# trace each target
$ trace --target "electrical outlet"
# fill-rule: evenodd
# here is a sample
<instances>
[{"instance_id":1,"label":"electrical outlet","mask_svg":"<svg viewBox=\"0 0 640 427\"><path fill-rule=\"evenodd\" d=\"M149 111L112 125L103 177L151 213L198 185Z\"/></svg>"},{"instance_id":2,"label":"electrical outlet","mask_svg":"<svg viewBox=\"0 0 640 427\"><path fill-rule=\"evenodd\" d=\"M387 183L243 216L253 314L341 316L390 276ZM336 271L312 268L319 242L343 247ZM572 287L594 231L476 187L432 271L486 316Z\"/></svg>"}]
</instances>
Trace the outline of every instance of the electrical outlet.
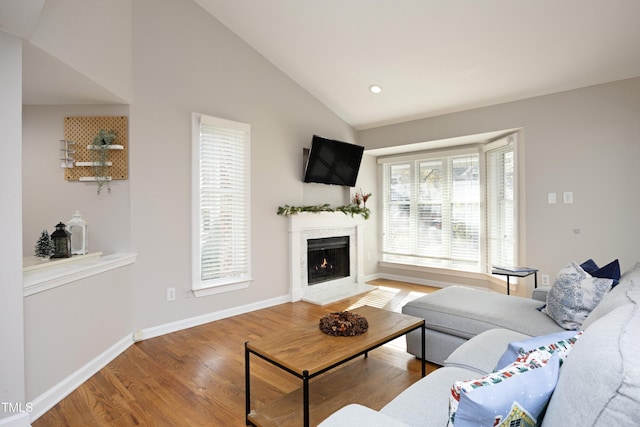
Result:
<instances>
[{"instance_id":1,"label":"electrical outlet","mask_svg":"<svg viewBox=\"0 0 640 427\"><path fill-rule=\"evenodd\" d=\"M167 288L167 292L166 297L167 297L167 301L174 301L176 298L176 292L175 288Z\"/></svg>"},{"instance_id":2,"label":"electrical outlet","mask_svg":"<svg viewBox=\"0 0 640 427\"><path fill-rule=\"evenodd\" d=\"M543 286L549 286L549 283L550 279L548 274L542 274L541 277L541 281Z\"/></svg>"}]
</instances>

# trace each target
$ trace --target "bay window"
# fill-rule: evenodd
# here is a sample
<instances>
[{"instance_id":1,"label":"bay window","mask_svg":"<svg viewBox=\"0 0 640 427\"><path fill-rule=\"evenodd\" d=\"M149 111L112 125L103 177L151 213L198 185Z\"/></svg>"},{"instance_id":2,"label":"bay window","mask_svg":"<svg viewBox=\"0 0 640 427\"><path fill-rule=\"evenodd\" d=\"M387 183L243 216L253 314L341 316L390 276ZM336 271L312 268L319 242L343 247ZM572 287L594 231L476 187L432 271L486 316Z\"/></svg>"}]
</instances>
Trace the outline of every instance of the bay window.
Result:
<instances>
[{"instance_id":1,"label":"bay window","mask_svg":"<svg viewBox=\"0 0 640 427\"><path fill-rule=\"evenodd\" d=\"M485 266L493 264L513 265L515 257L515 234L514 134L488 144L471 146L461 149L381 158L383 203L382 218L382 261L393 263L476 272L491 271Z\"/></svg>"}]
</instances>

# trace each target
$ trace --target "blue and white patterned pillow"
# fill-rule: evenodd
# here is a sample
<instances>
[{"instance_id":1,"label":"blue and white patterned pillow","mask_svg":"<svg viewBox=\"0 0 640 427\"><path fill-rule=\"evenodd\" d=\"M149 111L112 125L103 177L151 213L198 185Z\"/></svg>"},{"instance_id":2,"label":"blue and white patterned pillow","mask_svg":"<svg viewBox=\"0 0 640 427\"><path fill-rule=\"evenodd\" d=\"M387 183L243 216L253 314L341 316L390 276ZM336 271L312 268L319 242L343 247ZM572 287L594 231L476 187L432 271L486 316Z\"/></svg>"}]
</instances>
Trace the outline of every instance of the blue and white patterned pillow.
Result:
<instances>
[{"instance_id":1,"label":"blue and white patterned pillow","mask_svg":"<svg viewBox=\"0 0 640 427\"><path fill-rule=\"evenodd\" d=\"M547 296L546 307L541 311L548 315L562 327L568 330L578 330L589 314L597 305L611 288L613 279L593 277L589 274L575 262L571 262L559 272Z\"/></svg>"},{"instance_id":2,"label":"blue and white patterned pillow","mask_svg":"<svg viewBox=\"0 0 640 427\"><path fill-rule=\"evenodd\" d=\"M514 363L501 370L478 379L465 381L458 381L453 384L450 394L448 427L509 426L512 422L516 425L537 425L555 388L559 372L559 355L534 350L524 359Z\"/></svg>"}]
</instances>

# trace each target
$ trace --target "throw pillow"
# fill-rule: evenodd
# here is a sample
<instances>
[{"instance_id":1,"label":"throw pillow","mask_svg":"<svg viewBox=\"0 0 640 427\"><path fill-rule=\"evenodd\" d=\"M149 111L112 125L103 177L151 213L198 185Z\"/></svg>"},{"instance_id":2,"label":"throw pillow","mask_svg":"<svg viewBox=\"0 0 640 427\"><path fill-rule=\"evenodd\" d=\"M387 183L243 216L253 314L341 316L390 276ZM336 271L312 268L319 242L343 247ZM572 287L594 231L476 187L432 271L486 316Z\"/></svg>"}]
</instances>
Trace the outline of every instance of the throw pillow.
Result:
<instances>
[{"instance_id":1,"label":"throw pillow","mask_svg":"<svg viewBox=\"0 0 640 427\"><path fill-rule=\"evenodd\" d=\"M568 330L578 330L588 315L597 305L611 287L613 279L593 277L582 269L578 264L572 262L562 269L556 278L547 296L546 307L541 311L548 315L562 327Z\"/></svg>"},{"instance_id":2,"label":"throw pillow","mask_svg":"<svg viewBox=\"0 0 640 427\"><path fill-rule=\"evenodd\" d=\"M608 278L613 280L612 288L616 286L619 282L621 275L619 263L618 258L610 263L589 273L591 276L601 278Z\"/></svg>"},{"instance_id":3,"label":"throw pillow","mask_svg":"<svg viewBox=\"0 0 640 427\"><path fill-rule=\"evenodd\" d=\"M559 369L559 358L557 354L549 354L533 350L522 362L514 363L499 371L475 380L455 382L452 387L449 402L449 416L448 427L492 426L527 425L535 426L544 410L556 386Z\"/></svg>"},{"instance_id":4,"label":"throw pillow","mask_svg":"<svg viewBox=\"0 0 640 427\"><path fill-rule=\"evenodd\" d=\"M582 332L568 331L563 331L547 335L534 337L520 341L514 341L509 343L506 350L500 358L496 366L495 371L500 370L515 362L519 358L528 355L531 351L536 350L544 351L550 353L558 352L560 365L563 363L576 341L581 336Z\"/></svg>"},{"instance_id":5,"label":"throw pillow","mask_svg":"<svg viewBox=\"0 0 640 427\"><path fill-rule=\"evenodd\" d=\"M584 269L587 273L592 274L590 273L599 269L599 267L598 266L593 259L589 259L581 264L580 263L580 267Z\"/></svg>"}]
</instances>

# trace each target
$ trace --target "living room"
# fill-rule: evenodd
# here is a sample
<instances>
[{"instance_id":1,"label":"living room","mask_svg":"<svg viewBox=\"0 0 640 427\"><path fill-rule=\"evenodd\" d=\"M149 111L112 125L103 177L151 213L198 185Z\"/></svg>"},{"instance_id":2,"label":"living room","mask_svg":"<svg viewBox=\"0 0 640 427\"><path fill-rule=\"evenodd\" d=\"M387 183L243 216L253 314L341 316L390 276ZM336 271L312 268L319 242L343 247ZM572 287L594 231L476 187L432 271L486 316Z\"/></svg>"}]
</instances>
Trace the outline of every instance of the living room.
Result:
<instances>
[{"instance_id":1,"label":"living room","mask_svg":"<svg viewBox=\"0 0 640 427\"><path fill-rule=\"evenodd\" d=\"M132 343L133 332L140 331L143 338L289 301L288 222L275 212L280 205L345 204L351 200L351 190L301 183L302 153L315 133L359 144L370 150L519 128L522 134L519 259L553 277L567 262L592 258L603 263L618 258L624 270L638 260L632 237L640 234L637 218L640 204L632 185L640 181L640 172L635 163L640 157L640 76L622 68L616 81L488 105L392 124L358 129L339 116L193 1L124 0L116 2L40 2L24 32L4 23L0 35L2 103L0 121L9 141L2 175L4 208L0 216L7 228L2 253L3 296L0 303L3 350L2 361L2 402L36 402L36 411L44 411L93 369ZM253 279L248 288L197 298L191 292L191 115L193 111L251 124L251 252ZM39 232L69 218L79 209L90 225L90 251L137 254L134 264L25 297L23 286L22 257L31 255ZM65 181L58 163L58 140L62 139L64 116L127 116L129 120L129 180L112 182L110 192L98 196L94 185ZM365 154L356 187L374 193L368 204L373 214L365 224L364 276L450 283L470 280L410 269L379 265L380 198L375 157ZM21 94L22 83L32 78L31 58L47 61L46 74L66 74L72 85L40 88L40 93L58 101L30 101L29 93ZM573 204L548 204L547 193L573 192ZM102 19L111 37L105 39L90 23ZM74 91L82 88L101 95L83 100ZM176 288L176 301L166 301L166 288ZM532 288L531 282L516 293L526 295ZM16 415L3 411L1 421Z\"/></svg>"}]
</instances>

